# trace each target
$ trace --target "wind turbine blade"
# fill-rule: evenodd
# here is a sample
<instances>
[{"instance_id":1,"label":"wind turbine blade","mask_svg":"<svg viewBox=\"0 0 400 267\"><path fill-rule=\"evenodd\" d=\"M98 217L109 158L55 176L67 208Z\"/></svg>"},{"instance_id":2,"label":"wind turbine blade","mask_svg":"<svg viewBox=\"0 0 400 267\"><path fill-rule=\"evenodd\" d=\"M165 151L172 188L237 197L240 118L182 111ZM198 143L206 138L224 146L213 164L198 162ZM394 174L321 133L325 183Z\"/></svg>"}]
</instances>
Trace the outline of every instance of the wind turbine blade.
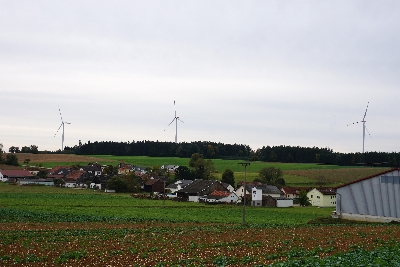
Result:
<instances>
[{"instance_id":1,"label":"wind turbine blade","mask_svg":"<svg viewBox=\"0 0 400 267\"><path fill-rule=\"evenodd\" d=\"M365 127L365 128L369 136L371 137L371 136L366 126Z\"/></svg>"},{"instance_id":2,"label":"wind turbine blade","mask_svg":"<svg viewBox=\"0 0 400 267\"><path fill-rule=\"evenodd\" d=\"M364 122L365 120L365 119L367 112L369 103L368 101L367 105L363 119Z\"/></svg>"},{"instance_id":3,"label":"wind turbine blade","mask_svg":"<svg viewBox=\"0 0 400 267\"><path fill-rule=\"evenodd\" d=\"M59 127L54 136L55 137L59 131L63 124L61 123L60 127Z\"/></svg>"},{"instance_id":4,"label":"wind turbine blade","mask_svg":"<svg viewBox=\"0 0 400 267\"><path fill-rule=\"evenodd\" d=\"M59 109L60 116L62 123L63 121L62 116L60 108Z\"/></svg>"},{"instance_id":5,"label":"wind turbine blade","mask_svg":"<svg viewBox=\"0 0 400 267\"><path fill-rule=\"evenodd\" d=\"M178 116L177 119L178 120L183 123L184 123Z\"/></svg>"},{"instance_id":6,"label":"wind turbine blade","mask_svg":"<svg viewBox=\"0 0 400 267\"><path fill-rule=\"evenodd\" d=\"M351 123L346 126L348 126L360 123L358 122L353 122L355 123Z\"/></svg>"},{"instance_id":7,"label":"wind turbine blade","mask_svg":"<svg viewBox=\"0 0 400 267\"><path fill-rule=\"evenodd\" d=\"M167 128L178 118L175 117L167 126L166 128ZM165 128L164 131L166 130Z\"/></svg>"}]
</instances>

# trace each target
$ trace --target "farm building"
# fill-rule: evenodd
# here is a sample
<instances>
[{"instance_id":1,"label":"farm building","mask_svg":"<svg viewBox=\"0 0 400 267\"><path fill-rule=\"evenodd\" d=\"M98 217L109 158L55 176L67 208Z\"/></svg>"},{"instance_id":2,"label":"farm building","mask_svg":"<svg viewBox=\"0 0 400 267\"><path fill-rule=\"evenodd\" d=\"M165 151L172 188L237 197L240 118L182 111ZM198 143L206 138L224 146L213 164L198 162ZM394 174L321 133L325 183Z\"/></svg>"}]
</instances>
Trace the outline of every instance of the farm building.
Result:
<instances>
[{"instance_id":1,"label":"farm building","mask_svg":"<svg viewBox=\"0 0 400 267\"><path fill-rule=\"evenodd\" d=\"M25 170L0 170L0 181L6 182L7 181L17 180L27 178L32 178L33 176L29 171Z\"/></svg>"},{"instance_id":2,"label":"farm building","mask_svg":"<svg viewBox=\"0 0 400 267\"><path fill-rule=\"evenodd\" d=\"M204 197L199 199L199 201L209 203L235 203L238 201L238 197L234 192L226 191L213 191L212 193L207 196Z\"/></svg>"},{"instance_id":3,"label":"farm building","mask_svg":"<svg viewBox=\"0 0 400 267\"><path fill-rule=\"evenodd\" d=\"M21 185L41 185L50 186L54 186L54 182L53 179L20 179L22 180L18 180L18 184Z\"/></svg>"},{"instance_id":4,"label":"farm building","mask_svg":"<svg viewBox=\"0 0 400 267\"><path fill-rule=\"evenodd\" d=\"M177 192L177 197L183 200L188 201L198 202L200 198L210 194L215 190L220 191L228 191L222 184L220 181L216 180L205 180L199 179L194 181L190 184L184 188L178 191Z\"/></svg>"},{"instance_id":5,"label":"farm building","mask_svg":"<svg viewBox=\"0 0 400 267\"><path fill-rule=\"evenodd\" d=\"M335 188L323 187L317 187L319 188L314 188L307 193L307 197L308 197L312 206L323 207L335 207L336 205L336 190Z\"/></svg>"},{"instance_id":6,"label":"farm building","mask_svg":"<svg viewBox=\"0 0 400 267\"><path fill-rule=\"evenodd\" d=\"M170 191L173 195L177 191L184 188L188 185L194 181L192 180L179 180L174 183L167 186L166 189L166 190L170 190Z\"/></svg>"},{"instance_id":7,"label":"farm building","mask_svg":"<svg viewBox=\"0 0 400 267\"><path fill-rule=\"evenodd\" d=\"M337 187L336 213L342 218L363 221L374 221L381 222L400 221L400 168L397 168L382 172L375 175L360 179Z\"/></svg>"},{"instance_id":8,"label":"farm building","mask_svg":"<svg viewBox=\"0 0 400 267\"><path fill-rule=\"evenodd\" d=\"M164 188L165 184L161 179L149 179L145 182L144 187L144 191L147 192L164 192Z\"/></svg>"},{"instance_id":9,"label":"farm building","mask_svg":"<svg viewBox=\"0 0 400 267\"><path fill-rule=\"evenodd\" d=\"M265 205L268 207L276 207L280 208L281 207L293 207L293 199L282 197L278 197L266 196L265 199Z\"/></svg>"}]
</instances>

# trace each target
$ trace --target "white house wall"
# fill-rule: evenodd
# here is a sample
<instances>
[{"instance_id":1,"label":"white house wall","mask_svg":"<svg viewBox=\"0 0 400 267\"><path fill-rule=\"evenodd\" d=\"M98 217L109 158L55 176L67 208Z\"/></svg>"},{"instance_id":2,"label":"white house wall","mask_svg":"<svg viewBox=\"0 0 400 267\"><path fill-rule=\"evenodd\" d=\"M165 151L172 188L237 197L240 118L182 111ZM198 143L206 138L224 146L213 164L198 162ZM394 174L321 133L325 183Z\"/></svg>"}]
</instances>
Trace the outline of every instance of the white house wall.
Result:
<instances>
[{"instance_id":1,"label":"white house wall","mask_svg":"<svg viewBox=\"0 0 400 267\"><path fill-rule=\"evenodd\" d=\"M354 214L388 217L400 218L400 175L398 170L388 173L341 187L337 188L337 199L338 199L336 207L339 213ZM382 179L387 179L381 177L397 177L388 179L395 179L398 183L392 183L382 182Z\"/></svg>"}]
</instances>

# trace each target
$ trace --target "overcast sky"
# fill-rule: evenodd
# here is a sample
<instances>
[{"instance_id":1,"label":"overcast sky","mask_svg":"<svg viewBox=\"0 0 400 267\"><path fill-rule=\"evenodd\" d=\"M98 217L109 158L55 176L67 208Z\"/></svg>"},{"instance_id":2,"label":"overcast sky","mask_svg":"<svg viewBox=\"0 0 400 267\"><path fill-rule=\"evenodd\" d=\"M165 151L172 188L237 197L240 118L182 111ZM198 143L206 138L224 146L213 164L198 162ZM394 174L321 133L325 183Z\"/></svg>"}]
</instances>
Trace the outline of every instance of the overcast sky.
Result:
<instances>
[{"instance_id":1,"label":"overcast sky","mask_svg":"<svg viewBox=\"0 0 400 267\"><path fill-rule=\"evenodd\" d=\"M366 123L365 151L400 152L400 15L400 1L248 1L150 1L22 1L0 0L0 140L6 152L10 146L24 146L37 145L40 150L61 150L61 130L54 136L61 123L59 107L65 124L65 146L72 146L90 141L175 141L175 122L167 127L177 114L184 123L178 121L178 142L205 141L248 145L253 149L277 145L329 147L336 152L361 152L363 143L363 124L347 125L362 120L369 101Z\"/></svg>"}]
</instances>

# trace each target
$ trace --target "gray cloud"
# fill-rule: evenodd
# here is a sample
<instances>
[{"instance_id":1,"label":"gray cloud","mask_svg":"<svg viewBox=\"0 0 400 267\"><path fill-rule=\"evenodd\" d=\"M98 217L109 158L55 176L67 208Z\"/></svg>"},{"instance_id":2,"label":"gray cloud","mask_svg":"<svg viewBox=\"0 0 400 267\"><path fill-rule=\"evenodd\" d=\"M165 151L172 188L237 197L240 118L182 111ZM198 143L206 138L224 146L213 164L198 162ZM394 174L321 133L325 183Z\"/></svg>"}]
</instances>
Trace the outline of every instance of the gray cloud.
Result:
<instances>
[{"instance_id":1,"label":"gray cloud","mask_svg":"<svg viewBox=\"0 0 400 267\"><path fill-rule=\"evenodd\" d=\"M174 128L165 128L173 117L175 109L185 123L179 125L178 141L210 141L248 144L254 149L269 145L292 145L330 147L336 151L355 152L362 150L362 129L360 125L352 127L345 125L362 119L368 100L371 104L367 116L367 127L371 134L366 140L366 151L400 151L397 139L400 129L395 123L399 113L397 106L399 78L399 3L395 1L366 2L362 1L307 1L303 2L291 1L74 1L63 2L45 1L30 2L1 1L0 6L0 91L1 95L0 122L1 142L5 147L35 144L41 149L56 150L61 146L60 138L52 138L60 123L58 107L72 124L66 128L66 145L73 146L79 142L111 140L117 141L144 140L174 141Z\"/></svg>"}]
</instances>

